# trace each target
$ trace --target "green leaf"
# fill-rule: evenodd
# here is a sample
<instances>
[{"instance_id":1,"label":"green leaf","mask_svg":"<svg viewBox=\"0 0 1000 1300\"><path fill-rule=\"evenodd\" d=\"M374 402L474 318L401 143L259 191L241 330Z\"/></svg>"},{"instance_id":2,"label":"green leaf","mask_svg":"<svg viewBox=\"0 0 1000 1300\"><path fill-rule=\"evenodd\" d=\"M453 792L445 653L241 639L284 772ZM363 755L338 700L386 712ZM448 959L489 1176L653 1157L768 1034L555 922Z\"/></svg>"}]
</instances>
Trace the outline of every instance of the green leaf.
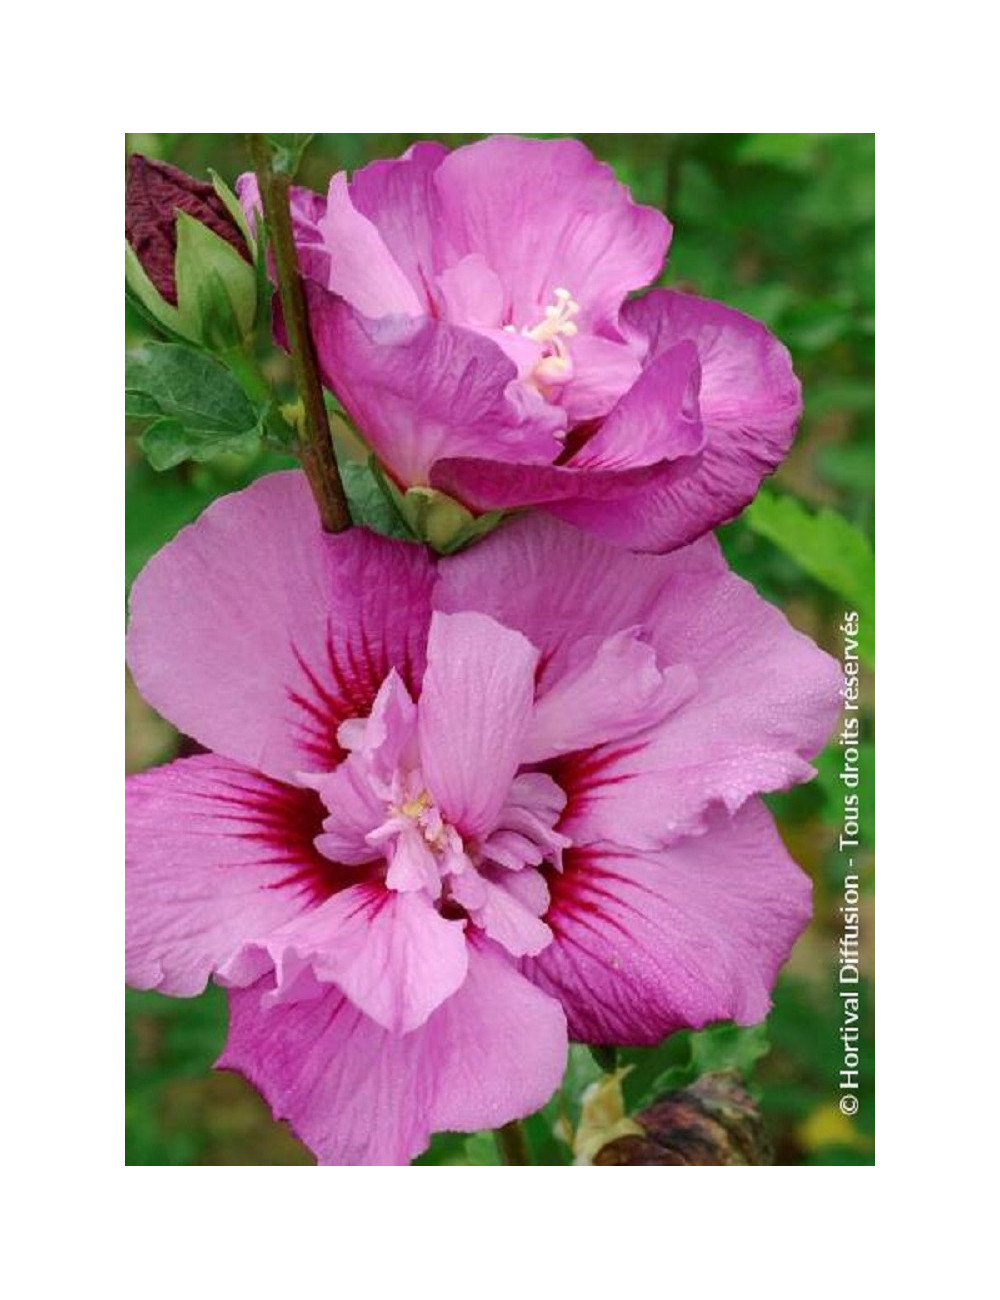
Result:
<instances>
[{"instance_id":1,"label":"green leaf","mask_svg":"<svg viewBox=\"0 0 1000 1300\"><path fill-rule=\"evenodd\" d=\"M414 541L413 534L402 517L373 457L367 463L348 460L341 461L339 468L354 522L386 536Z\"/></svg>"},{"instance_id":2,"label":"green leaf","mask_svg":"<svg viewBox=\"0 0 1000 1300\"><path fill-rule=\"evenodd\" d=\"M126 413L139 418L149 418L155 421L143 434L142 445L155 469L166 469L187 459L202 461L220 453L246 453L261 434L263 417L225 366L203 352L183 344L150 343L126 355Z\"/></svg>"},{"instance_id":3,"label":"green leaf","mask_svg":"<svg viewBox=\"0 0 1000 1300\"><path fill-rule=\"evenodd\" d=\"M204 461L223 452L240 454L252 451L258 442L259 434L257 430L252 430L245 434L227 437L223 447L217 434L205 434L187 429L174 417L164 417L150 424L140 438L140 443L152 467L159 471L170 469L187 460Z\"/></svg>"},{"instance_id":4,"label":"green leaf","mask_svg":"<svg viewBox=\"0 0 1000 1300\"><path fill-rule=\"evenodd\" d=\"M859 653L869 663L874 663L874 553L868 538L841 516L825 507L814 515L793 497L761 492L745 513L744 518L753 530L779 547L807 573L841 598L860 614Z\"/></svg>"},{"instance_id":5,"label":"green leaf","mask_svg":"<svg viewBox=\"0 0 1000 1300\"><path fill-rule=\"evenodd\" d=\"M696 1076L728 1069L738 1069L748 1081L756 1062L768 1053L770 1047L766 1022L746 1028L730 1023L722 1023L692 1035L691 1044L691 1058Z\"/></svg>"},{"instance_id":6,"label":"green leaf","mask_svg":"<svg viewBox=\"0 0 1000 1300\"><path fill-rule=\"evenodd\" d=\"M766 1023L746 1028L727 1022L720 1022L698 1032L685 1031L671 1036L657 1047L649 1049L624 1049L622 1059L634 1068L624 1079L623 1088L628 1112L634 1113L670 1092L686 1087L703 1074L736 1068L750 1083L755 1063L769 1051L769 1043Z\"/></svg>"},{"instance_id":7,"label":"green leaf","mask_svg":"<svg viewBox=\"0 0 1000 1300\"><path fill-rule=\"evenodd\" d=\"M471 1135L466 1141L464 1147L464 1164L469 1165L488 1166L501 1165L501 1160L495 1137L492 1132L482 1132Z\"/></svg>"},{"instance_id":8,"label":"green leaf","mask_svg":"<svg viewBox=\"0 0 1000 1300\"><path fill-rule=\"evenodd\" d=\"M125 394L125 412L126 418L141 419L151 419L160 416L160 408L156 401L147 394L142 392L127 390Z\"/></svg>"}]
</instances>

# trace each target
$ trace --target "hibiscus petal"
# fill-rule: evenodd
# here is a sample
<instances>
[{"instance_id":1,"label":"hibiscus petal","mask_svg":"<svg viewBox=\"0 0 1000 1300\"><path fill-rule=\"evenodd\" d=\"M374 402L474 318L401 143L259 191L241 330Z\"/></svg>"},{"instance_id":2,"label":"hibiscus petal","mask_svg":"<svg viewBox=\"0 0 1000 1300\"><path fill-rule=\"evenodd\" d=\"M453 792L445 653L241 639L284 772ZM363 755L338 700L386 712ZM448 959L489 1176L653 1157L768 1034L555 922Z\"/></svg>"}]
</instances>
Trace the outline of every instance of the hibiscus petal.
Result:
<instances>
[{"instance_id":1,"label":"hibiscus petal","mask_svg":"<svg viewBox=\"0 0 1000 1300\"><path fill-rule=\"evenodd\" d=\"M522 967L531 979L560 1000L568 1015L571 1038L594 1043L649 1044L682 1027L700 1027L717 1020L732 1019L741 1024L754 1024L767 1016L774 979L810 916L810 881L788 855L765 807L755 800L733 818L717 814L706 834L685 840L653 857L605 847L571 852L563 874L551 876L552 902L546 917L555 937L550 946Z\"/></svg>"},{"instance_id":2,"label":"hibiscus petal","mask_svg":"<svg viewBox=\"0 0 1000 1300\"><path fill-rule=\"evenodd\" d=\"M546 1102L562 1078L567 1052L565 1017L557 1002L532 986L495 950L472 948L466 981L420 1028L402 1036L384 1030L335 990L290 1004L260 1005L268 983L231 994L230 1040L217 1065L243 1073L264 1095L278 1118L285 1118L323 1164L406 1164L426 1146L433 1131L471 1131L498 1126L534 1111Z\"/></svg>"},{"instance_id":3,"label":"hibiscus petal","mask_svg":"<svg viewBox=\"0 0 1000 1300\"><path fill-rule=\"evenodd\" d=\"M473 328L500 328L504 297L502 284L481 254L470 254L438 276L438 283L443 299L448 319L456 324Z\"/></svg>"},{"instance_id":4,"label":"hibiscus petal","mask_svg":"<svg viewBox=\"0 0 1000 1300\"><path fill-rule=\"evenodd\" d=\"M627 304L622 319L634 340L645 342L651 359L685 339L696 343L702 367L700 406L707 444L699 467L685 476L647 486L612 509L599 502L571 502L556 508L559 517L632 549L663 552L683 545L738 514L754 497L763 478L774 470L790 448L801 411L801 393L787 350L764 326L721 304L673 291L657 290Z\"/></svg>"},{"instance_id":5,"label":"hibiscus petal","mask_svg":"<svg viewBox=\"0 0 1000 1300\"><path fill-rule=\"evenodd\" d=\"M657 601L648 608L647 633L661 663L688 664L698 684L691 697L639 740L622 740L560 762L552 773L570 797L561 828L578 843L610 838L617 843L647 849L699 828L709 805L721 801L731 813L754 794L781 789L814 775L809 761L829 737L840 707L841 674L836 662L790 625L784 615L728 570L714 539L710 537L656 561L663 579Z\"/></svg>"},{"instance_id":6,"label":"hibiscus petal","mask_svg":"<svg viewBox=\"0 0 1000 1300\"><path fill-rule=\"evenodd\" d=\"M416 758L416 708L398 674L393 669L379 690L368 720L351 719L337 730L340 743L350 745L353 751L332 773L300 774L301 781L319 792L328 813L316 846L332 860L354 864L367 863L381 855L369 837L386 819L388 793L393 776L403 761L409 757L411 767Z\"/></svg>"},{"instance_id":7,"label":"hibiscus petal","mask_svg":"<svg viewBox=\"0 0 1000 1300\"><path fill-rule=\"evenodd\" d=\"M543 140L495 136L449 153L436 169L435 184L440 204L438 246L451 255L441 259L444 266L468 253L482 253L505 287L509 319L520 328L535 324L557 288L566 287L582 308L580 320L590 327L614 323L625 294L650 283L659 273L670 240L671 225L659 211L635 204L608 164L599 163L578 140Z\"/></svg>"},{"instance_id":8,"label":"hibiscus petal","mask_svg":"<svg viewBox=\"0 0 1000 1300\"><path fill-rule=\"evenodd\" d=\"M402 486L428 485L431 464L442 456L477 455L544 463L558 455L562 445L554 434L566 424L564 412L543 402L527 400L517 381L517 368L494 342L471 331L428 317L416 320L400 316L371 320L354 311L347 303L312 283L307 285L311 323L324 382L336 393L372 450Z\"/></svg>"},{"instance_id":9,"label":"hibiscus petal","mask_svg":"<svg viewBox=\"0 0 1000 1300\"><path fill-rule=\"evenodd\" d=\"M544 880L537 870L529 868L518 872L498 871L492 878L484 877L485 897L481 905L470 912L473 923L514 957L534 956L541 952L552 940L552 932L540 917L548 901ZM528 905L538 901L528 886L523 883L527 878L535 878L546 892L540 909Z\"/></svg>"},{"instance_id":10,"label":"hibiscus petal","mask_svg":"<svg viewBox=\"0 0 1000 1300\"><path fill-rule=\"evenodd\" d=\"M325 211L318 223L319 232L329 256L329 269L326 287L347 301L365 316L376 317L392 314L421 315L422 305L411 283L393 258L375 226L355 208L349 196L345 172L331 177Z\"/></svg>"},{"instance_id":11,"label":"hibiscus petal","mask_svg":"<svg viewBox=\"0 0 1000 1300\"><path fill-rule=\"evenodd\" d=\"M336 984L355 1006L387 1030L403 1034L423 1024L431 1013L460 987L466 977L468 961L464 922L445 920L423 894L398 894L376 881L351 886L273 935L266 945L252 945L223 971L223 981L241 985L274 968L277 984L268 1003L280 1003L307 967L318 982Z\"/></svg>"},{"instance_id":12,"label":"hibiscus petal","mask_svg":"<svg viewBox=\"0 0 1000 1300\"><path fill-rule=\"evenodd\" d=\"M395 666L412 694L420 689L434 565L422 550L356 529L334 536L323 534L306 480L298 471L266 476L242 492L219 499L150 561L132 587L128 659L141 693L165 718L206 747L278 778L332 767L345 755L337 741L338 726L347 718L367 715L386 674Z\"/></svg>"},{"instance_id":13,"label":"hibiscus petal","mask_svg":"<svg viewBox=\"0 0 1000 1300\"><path fill-rule=\"evenodd\" d=\"M605 839L649 849L698 826L709 803L722 800L733 810L754 793L782 788L812 774L808 763L830 734L840 705L840 677L836 663L730 571L712 537L666 556L636 556L539 516L511 521L468 552L442 560L433 604L439 610L476 609L521 632L542 652L538 705L578 663L580 628L599 638L641 626L663 669L687 666L697 681L697 691L640 739L620 741L556 763L551 771L571 800L559 828L579 842ZM629 685L621 683L621 698L628 698Z\"/></svg>"},{"instance_id":14,"label":"hibiscus petal","mask_svg":"<svg viewBox=\"0 0 1000 1300\"><path fill-rule=\"evenodd\" d=\"M352 753L330 775L302 779L320 794L325 808L322 833L317 836L316 848L331 860L353 865L369 863L382 856L380 849L373 846L368 837L386 818L386 803L378 798L372 787L367 760Z\"/></svg>"},{"instance_id":15,"label":"hibiscus petal","mask_svg":"<svg viewBox=\"0 0 1000 1300\"><path fill-rule=\"evenodd\" d=\"M427 649L427 669L418 706L418 725L423 776L444 818L455 824L464 837L484 836L492 830L507 799L518 764L532 713L537 652L525 637L478 613L434 614Z\"/></svg>"},{"instance_id":16,"label":"hibiscus petal","mask_svg":"<svg viewBox=\"0 0 1000 1300\"><path fill-rule=\"evenodd\" d=\"M414 145L399 160L377 160L355 173L350 184L350 195L355 207L374 224L397 264L401 267L428 310L433 313L439 306L433 282L438 269L433 247L434 233L440 222L439 206L434 185L434 175L447 150L441 144L421 142Z\"/></svg>"},{"instance_id":17,"label":"hibiscus petal","mask_svg":"<svg viewBox=\"0 0 1000 1300\"><path fill-rule=\"evenodd\" d=\"M126 979L133 986L186 997L202 991L209 977L249 940L262 940L289 920L314 909L342 884L336 865L317 854L312 842L324 812L314 792L283 785L214 755L198 755L126 779Z\"/></svg>"},{"instance_id":18,"label":"hibiscus petal","mask_svg":"<svg viewBox=\"0 0 1000 1300\"><path fill-rule=\"evenodd\" d=\"M704 446L697 401L699 374L698 357L693 345L682 344L656 359L610 414L601 430L565 465L508 464L489 458L447 456L433 465L431 484L478 510L506 509L528 504L549 504L581 497L612 500L626 499L645 485L691 472L692 459Z\"/></svg>"},{"instance_id":19,"label":"hibiscus petal","mask_svg":"<svg viewBox=\"0 0 1000 1300\"><path fill-rule=\"evenodd\" d=\"M582 333L571 340L569 350L572 363L572 377L558 397L566 412L571 426L604 416L613 408L621 396L629 391L641 376L641 351L630 343Z\"/></svg>"},{"instance_id":20,"label":"hibiscus petal","mask_svg":"<svg viewBox=\"0 0 1000 1300\"><path fill-rule=\"evenodd\" d=\"M512 782L506 801L499 814L495 828L482 844L482 856L489 861L516 872L526 865L536 866L547 860L559 866L562 850L571 842L554 829L567 802L566 794L547 773L536 771L519 773Z\"/></svg>"},{"instance_id":21,"label":"hibiscus petal","mask_svg":"<svg viewBox=\"0 0 1000 1300\"><path fill-rule=\"evenodd\" d=\"M533 762L620 739L658 724L696 691L696 676L686 664L660 671L653 647L639 640L633 628L604 639L586 637L577 663L538 701L525 745L523 762Z\"/></svg>"},{"instance_id":22,"label":"hibiscus petal","mask_svg":"<svg viewBox=\"0 0 1000 1300\"><path fill-rule=\"evenodd\" d=\"M535 514L508 521L472 548L439 561L439 579L433 595L435 608L445 612L477 610L524 634L541 652L540 695L549 690L567 669L582 635L602 639L622 630L642 626L659 601L664 578L659 558L633 555L543 515Z\"/></svg>"},{"instance_id":23,"label":"hibiscus petal","mask_svg":"<svg viewBox=\"0 0 1000 1300\"><path fill-rule=\"evenodd\" d=\"M595 435L572 457L570 464L577 468L625 468L636 465L647 465L694 456L703 449L705 442L699 406L701 372L697 348L689 341L684 341L657 356L612 410Z\"/></svg>"}]
</instances>

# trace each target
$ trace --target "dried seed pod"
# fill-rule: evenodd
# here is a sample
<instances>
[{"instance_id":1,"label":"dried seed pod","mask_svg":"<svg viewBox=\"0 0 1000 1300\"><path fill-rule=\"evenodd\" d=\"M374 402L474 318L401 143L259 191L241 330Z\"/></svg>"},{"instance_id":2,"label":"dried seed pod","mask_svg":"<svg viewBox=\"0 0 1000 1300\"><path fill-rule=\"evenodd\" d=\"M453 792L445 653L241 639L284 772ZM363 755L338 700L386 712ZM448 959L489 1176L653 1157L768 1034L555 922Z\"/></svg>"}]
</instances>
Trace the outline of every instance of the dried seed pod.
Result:
<instances>
[{"instance_id":1,"label":"dried seed pod","mask_svg":"<svg viewBox=\"0 0 1000 1300\"><path fill-rule=\"evenodd\" d=\"M634 1117L644 1134L619 1137L603 1146L593 1158L594 1165L765 1165L773 1163L773 1151L763 1120L738 1071L729 1070L702 1076L685 1089L670 1093Z\"/></svg>"}]
</instances>

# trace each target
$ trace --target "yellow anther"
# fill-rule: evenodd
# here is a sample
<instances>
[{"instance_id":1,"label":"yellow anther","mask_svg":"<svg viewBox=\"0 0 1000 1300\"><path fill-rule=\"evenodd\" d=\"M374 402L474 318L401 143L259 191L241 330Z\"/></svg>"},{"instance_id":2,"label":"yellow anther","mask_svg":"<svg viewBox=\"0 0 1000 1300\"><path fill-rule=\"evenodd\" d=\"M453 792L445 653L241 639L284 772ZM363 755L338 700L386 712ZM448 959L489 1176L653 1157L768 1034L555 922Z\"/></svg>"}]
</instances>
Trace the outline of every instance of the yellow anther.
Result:
<instances>
[{"instance_id":1,"label":"yellow anther","mask_svg":"<svg viewBox=\"0 0 1000 1300\"><path fill-rule=\"evenodd\" d=\"M400 806L399 810L403 815L417 820L422 814L431 804L432 800L428 791L424 790L415 798Z\"/></svg>"}]
</instances>

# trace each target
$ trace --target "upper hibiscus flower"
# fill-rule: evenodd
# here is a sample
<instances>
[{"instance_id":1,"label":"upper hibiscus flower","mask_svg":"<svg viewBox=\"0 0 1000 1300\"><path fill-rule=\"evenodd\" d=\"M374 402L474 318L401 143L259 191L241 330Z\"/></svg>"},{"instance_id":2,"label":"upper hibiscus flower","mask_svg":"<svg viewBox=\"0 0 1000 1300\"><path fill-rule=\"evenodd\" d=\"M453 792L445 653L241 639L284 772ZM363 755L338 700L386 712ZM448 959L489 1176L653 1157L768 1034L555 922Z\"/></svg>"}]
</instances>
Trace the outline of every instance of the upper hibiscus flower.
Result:
<instances>
[{"instance_id":1,"label":"upper hibiscus flower","mask_svg":"<svg viewBox=\"0 0 1000 1300\"><path fill-rule=\"evenodd\" d=\"M477 513L534 505L635 550L666 551L695 539L740 511L790 446L801 409L800 392L787 351L763 326L724 305L661 289L626 302L627 295L654 282L663 267L672 229L661 212L635 204L626 188L577 141L492 137L450 153L438 144L417 144L399 160L374 162L353 176L334 175L325 199L306 190L293 190L293 219L323 377L399 488L437 489ZM248 211L257 204L255 179L247 175L238 187Z\"/></svg>"},{"instance_id":2,"label":"upper hibiscus flower","mask_svg":"<svg viewBox=\"0 0 1000 1300\"><path fill-rule=\"evenodd\" d=\"M540 515L509 522L469 553L435 562L424 550L360 530L324 535L303 476L296 472L272 476L212 506L149 563L133 589L128 658L141 691L162 714L211 751L129 779L127 795L127 979L136 986L192 996L212 977L231 989L231 1034L221 1064L244 1072L325 1163L403 1163L422 1149L433 1131L492 1128L540 1107L561 1079L568 1037L596 1043L653 1043L672 1030L728 1017L751 1024L766 1015L773 978L809 915L809 883L785 852L758 794L805 779L839 707L837 666L728 570L711 537L664 557L638 557Z\"/></svg>"}]
</instances>

